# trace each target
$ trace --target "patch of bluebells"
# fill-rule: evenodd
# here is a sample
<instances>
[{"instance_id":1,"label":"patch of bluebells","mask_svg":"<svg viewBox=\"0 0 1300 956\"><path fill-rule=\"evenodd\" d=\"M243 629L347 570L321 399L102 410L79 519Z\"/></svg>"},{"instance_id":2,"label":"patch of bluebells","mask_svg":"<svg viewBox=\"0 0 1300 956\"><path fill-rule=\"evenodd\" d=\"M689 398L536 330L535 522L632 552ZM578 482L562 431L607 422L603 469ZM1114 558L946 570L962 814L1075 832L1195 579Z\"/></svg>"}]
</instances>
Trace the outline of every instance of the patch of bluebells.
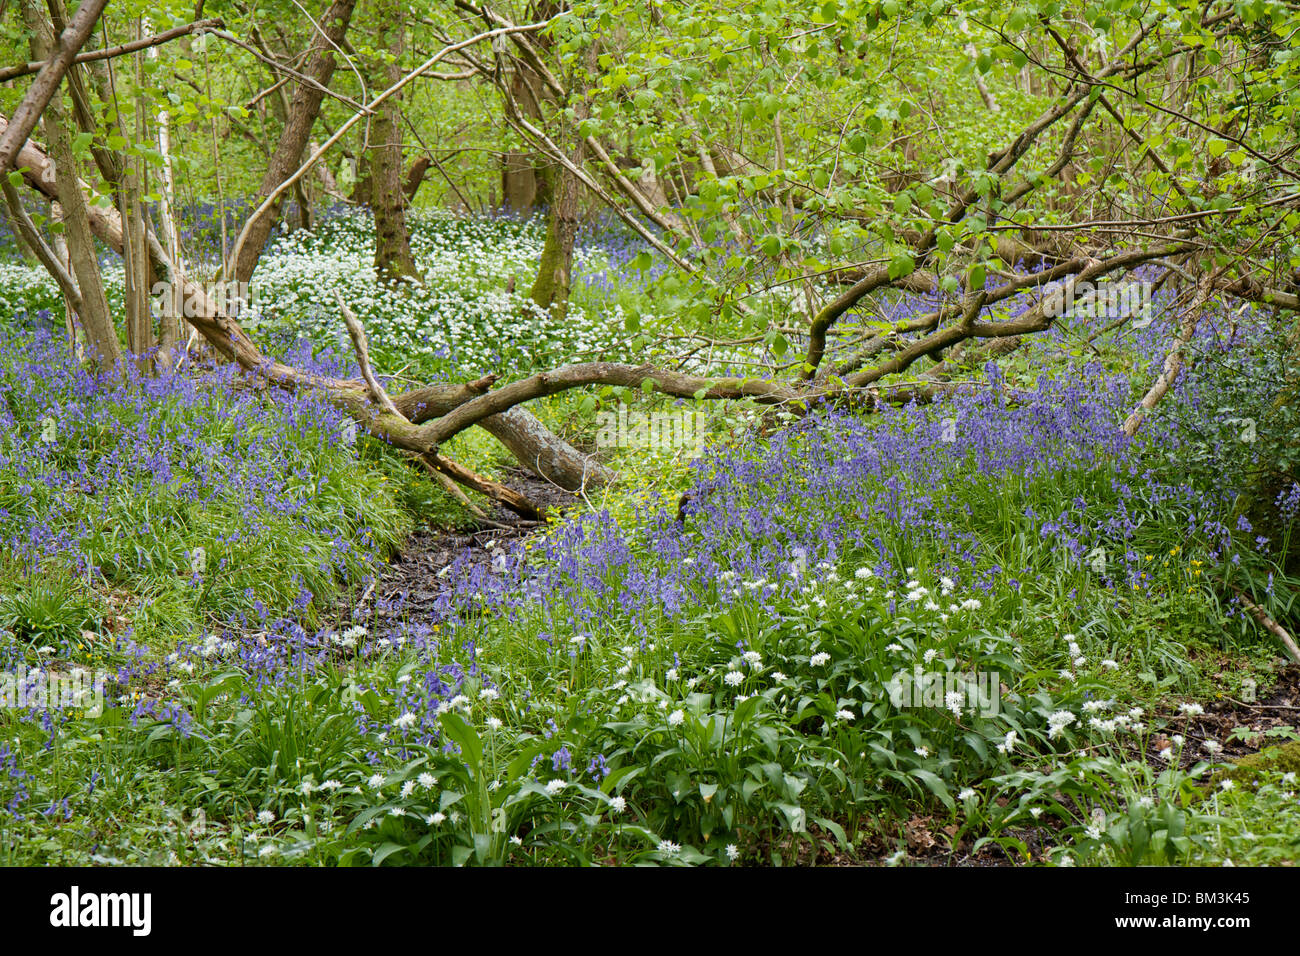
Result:
<instances>
[{"instance_id":1,"label":"patch of bluebells","mask_svg":"<svg viewBox=\"0 0 1300 956\"><path fill-rule=\"evenodd\" d=\"M188 583L196 603L213 588L229 587L234 570L256 583L266 567L229 567L240 555L259 554L268 560L288 539L314 542L311 559L316 580L364 579L375 571L387 542L368 525L368 506L347 484L357 476L352 454L338 447L351 430L345 415L317 394L282 392L228 365L145 376L130 364L117 375L93 373L75 360L61 339L40 331L0 342L0 546L9 575L76 577L105 592L142 581ZM312 672L328 661L380 653L394 638L367 639L353 652L336 632L307 628L305 616L319 601L307 579L295 571L287 589L274 598L245 586L198 605L203 618L226 623L195 644L187 634L173 653L140 645L129 628L96 636L93 655L132 725L170 724L183 737L191 732L192 719L173 692L202 668L218 663L239 665L258 688ZM314 355L304 343L284 358L298 367L322 376L353 377L356 369L329 354ZM88 654L75 635L48 637L38 651L56 667ZM29 665L33 648L0 632L0 666L9 671ZM57 707L14 714L53 733L66 717ZM205 565L195 551L196 540L206 545ZM421 649L426 636L416 632L410 644ZM200 519L207 537L193 538Z\"/></svg>"},{"instance_id":2,"label":"patch of bluebells","mask_svg":"<svg viewBox=\"0 0 1300 956\"><path fill-rule=\"evenodd\" d=\"M7 797L4 804L4 810L13 820L18 821L25 819L24 809L31 795L31 787L35 782L33 776L19 764L19 753L11 748L7 742L0 742L0 777L4 782L2 793Z\"/></svg>"},{"instance_id":3,"label":"patch of bluebells","mask_svg":"<svg viewBox=\"0 0 1300 956\"><path fill-rule=\"evenodd\" d=\"M331 547L326 570L339 571L373 559L380 547L358 516L339 505L333 514L323 514L315 497L322 480L313 458L287 436L311 435L322 444L336 444L344 432L344 415L317 393L258 389L234 367L146 376L128 365L121 377L97 374L79 365L59 339L41 333L0 343L0 450L0 544L11 559L34 572L51 564L93 574L112 563L115 574L155 571L149 556L176 536L165 512L132 528L137 547L106 552L105 538L112 539L114 497L144 499L165 495L183 504L236 510L239 518L216 543L231 546L272 528L269 518L301 524L304 530L329 537ZM347 367L302 348L288 358L320 374L347 374ZM223 570L219 554L212 570Z\"/></svg>"},{"instance_id":4,"label":"patch of bluebells","mask_svg":"<svg viewBox=\"0 0 1300 956\"><path fill-rule=\"evenodd\" d=\"M764 451L715 449L699 461L684 529L669 510L642 510L631 530L619 526L608 512L580 516L556 526L531 552L516 547L502 568L460 561L453 568L454 591L442 597L438 610L450 620L468 620L485 610L508 622L540 615L540 631L559 653L573 654L573 645L559 636L617 626L644 635L659 618L687 618L705 606L745 603L772 615L781 599L793 599L809 576L852 556L887 582L908 578L906 552L933 555L928 573L948 575L962 587L985 591L1022 587L1028 568L1004 567L998 548L981 537L977 511L1003 500L1044 549L1079 567L1100 547L1110 556L1101 583L1131 591L1157 587L1144 573L1141 537L1149 529L1183 522L1184 543L1199 550L1210 564L1241 559L1229 518L1238 489L1226 482L1206 487L1159 466L1179 427L1175 419L1154 416L1133 440L1120 427L1140 395L1128 374L1110 374L1098 363L1079 362L1061 374L1041 376L1032 390L1010 388L997 364L988 363L983 380L926 406L887 407L869 418L841 412L821 412L771 438ZM1050 489L1067 472L1089 491L1042 515L1021 500L1024 488ZM1205 384L1193 366L1167 401L1202 407L1196 395ZM1210 321L1196 341L1204 351L1226 352L1221 330Z\"/></svg>"}]
</instances>

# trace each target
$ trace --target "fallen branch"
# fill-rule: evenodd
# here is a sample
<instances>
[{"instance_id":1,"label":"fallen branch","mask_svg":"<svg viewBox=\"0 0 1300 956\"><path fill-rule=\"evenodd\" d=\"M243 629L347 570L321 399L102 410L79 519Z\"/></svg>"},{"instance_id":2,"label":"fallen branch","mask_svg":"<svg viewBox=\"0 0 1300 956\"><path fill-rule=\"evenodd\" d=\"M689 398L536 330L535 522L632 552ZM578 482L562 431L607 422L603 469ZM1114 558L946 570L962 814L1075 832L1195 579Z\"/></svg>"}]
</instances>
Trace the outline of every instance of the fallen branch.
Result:
<instances>
[{"instance_id":1,"label":"fallen branch","mask_svg":"<svg viewBox=\"0 0 1300 956\"><path fill-rule=\"evenodd\" d=\"M546 521L545 509L518 492L498 482L478 474L465 466L451 460L440 454L435 453L427 456L433 467L454 480L495 500L526 519L542 522Z\"/></svg>"},{"instance_id":2,"label":"fallen branch","mask_svg":"<svg viewBox=\"0 0 1300 956\"><path fill-rule=\"evenodd\" d=\"M1249 599L1240 589L1234 588L1238 600L1244 608L1260 626L1277 637L1283 645L1288 654L1295 663L1300 664L1300 647L1288 632L1277 622L1270 617L1264 609Z\"/></svg>"},{"instance_id":3,"label":"fallen branch","mask_svg":"<svg viewBox=\"0 0 1300 956\"><path fill-rule=\"evenodd\" d=\"M510 526L493 520L464 493L455 481L434 466L426 456L412 455L411 459L421 465L439 485L460 504L481 522L489 526L504 530L515 530Z\"/></svg>"},{"instance_id":4,"label":"fallen branch","mask_svg":"<svg viewBox=\"0 0 1300 956\"><path fill-rule=\"evenodd\" d=\"M487 521L487 517L450 483L453 479L491 497L522 516L535 520L544 520L544 511L524 496L501 484L486 478L436 452L416 456L424 465L442 479L440 483L464 504ZM384 412L408 423L375 375L369 359L367 339L361 322L336 291L336 297L346 324L371 403Z\"/></svg>"}]
</instances>

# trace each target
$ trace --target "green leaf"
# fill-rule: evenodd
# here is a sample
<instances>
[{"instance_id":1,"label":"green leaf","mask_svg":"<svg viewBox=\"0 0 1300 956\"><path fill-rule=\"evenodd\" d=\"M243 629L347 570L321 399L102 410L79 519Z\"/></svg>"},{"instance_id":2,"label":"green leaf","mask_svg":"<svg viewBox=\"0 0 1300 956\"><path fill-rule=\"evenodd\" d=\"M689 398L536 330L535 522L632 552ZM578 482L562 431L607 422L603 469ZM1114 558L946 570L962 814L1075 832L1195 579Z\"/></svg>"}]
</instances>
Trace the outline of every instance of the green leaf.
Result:
<instances>
[{"instance_id":1,"label":"green leaf","mask_svg":"<svg viewBox=\"0 0 1300 956\"><path fill-rule=\"evenodd\" d=\"M460 747L466 764L473 770L477 771L482 762L483 749L481 741L472 727L458 714L454 711L448 711L442 715L440 722L448 736Z\"/></svg>"},{"instance_id":2,"label":"green leaf","mask_svg":"<svg viewBox=\"0 0 1300 956\"><path fill-rule=\"evenodd\" d=\"M380 866L384 860L393 854L405 850L405 846L390 841L382 844L374 853L372 859L373 866Z\"/></svg>"},{"instance_id":3,"label":"green leaf","mask_svg":"<svg viewBox=\"0 0 1300 956\"><path fill-rule=\"evenodd\" d=\"M905 253L900 253L893 257L889 263L887 272L890 280L894 280L911 274L915 269L915 263L912 257Z\"/></svg>"},{"instance_id":4,"label":"green leaf","mask_svg":"<svg viewBox=\"0 0 1300 956\"><path fill-rule=\"evenodd\" d=\"M470 857L474 852L473 847L461 844L456 844L451 849L451 859L454 866L462 866Z\"/></svg>"},{"instance_id":5,"label":"green leaf","mask_svg":"<svg viewBox=\"0 0 1300 956\"><path fill-rule=\"evenodd\" d=\"M944 782L931 771L916 769L910 772L923 782L928 789L950 810L955 810L955 803Z\"/></svg>"}]
</instances>

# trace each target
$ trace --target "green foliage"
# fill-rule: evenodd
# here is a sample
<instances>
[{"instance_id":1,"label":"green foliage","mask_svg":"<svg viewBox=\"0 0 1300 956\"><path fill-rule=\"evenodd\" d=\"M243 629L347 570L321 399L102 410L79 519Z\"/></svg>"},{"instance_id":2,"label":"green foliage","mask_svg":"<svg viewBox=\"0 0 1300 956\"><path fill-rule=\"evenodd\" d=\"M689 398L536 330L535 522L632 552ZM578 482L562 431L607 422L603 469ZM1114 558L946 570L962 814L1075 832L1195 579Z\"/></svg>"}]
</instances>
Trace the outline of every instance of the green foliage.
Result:
<instances>
[{"instance_id":1,"label":"green foliage","mask_svg":"<svg viewBox=\"0 0 1300 956\"><path fill-rule=\"evenodd\" d=\"M74 581L38 578L21 582L7 593L0 593L0 630L7 631L13 638L35 650L46 645L70 645L81 642L84 629L98 629L104 612L101 604L88 589Z\"/></svg>"}]
</instances>

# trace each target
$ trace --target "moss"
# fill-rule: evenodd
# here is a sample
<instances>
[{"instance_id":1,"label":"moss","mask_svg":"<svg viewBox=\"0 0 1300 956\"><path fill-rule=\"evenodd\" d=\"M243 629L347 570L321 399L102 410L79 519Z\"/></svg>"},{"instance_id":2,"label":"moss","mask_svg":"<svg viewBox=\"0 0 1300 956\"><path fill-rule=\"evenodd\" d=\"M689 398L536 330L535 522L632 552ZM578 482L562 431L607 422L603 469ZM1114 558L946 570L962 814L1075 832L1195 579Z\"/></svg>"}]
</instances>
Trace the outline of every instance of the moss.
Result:
<instances>
[{"instance_id":1,"label":"moss","mask_svg":"<svg viewBox=\"0 0 1300 956\"><path fill-rule=\"evenodd\" d=\"M1216 787L1225 779L1230 779L1239 784L1254 787L1265 781L1265 775L1271 773L1300 772L1300 740L1266 748L1258 753L1249 755L1236 761L1234 766L1216 772L1209 781L1210 785Z\"/></svg>"}]
</instances>

